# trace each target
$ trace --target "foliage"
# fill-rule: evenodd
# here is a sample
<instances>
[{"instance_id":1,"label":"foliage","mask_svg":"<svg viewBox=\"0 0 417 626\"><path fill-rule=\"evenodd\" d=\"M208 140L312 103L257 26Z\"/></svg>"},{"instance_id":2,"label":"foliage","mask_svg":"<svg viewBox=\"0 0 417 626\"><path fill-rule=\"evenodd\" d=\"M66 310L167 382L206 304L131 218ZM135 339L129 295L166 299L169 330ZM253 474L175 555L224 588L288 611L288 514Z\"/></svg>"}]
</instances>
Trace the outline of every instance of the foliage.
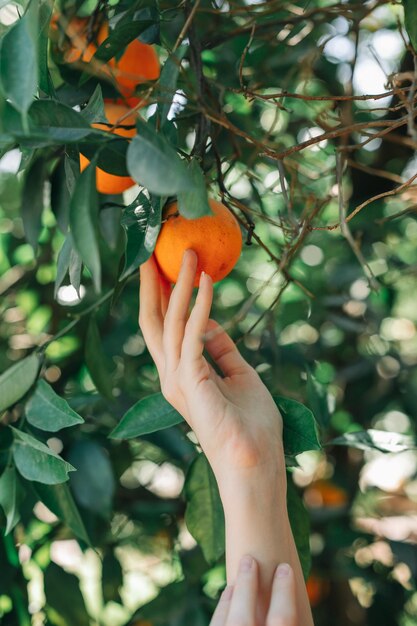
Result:
<instances>
[{"instance_id":1,"label":"foliage","mask_svg":"<svg viewBox=\"0 0 417 626\"><path fill-rule=\"evenodd\" d=\"M234 273L216 286L213 316L226 326L245 357L259 372L282 410L289 482L288 510L305 574L312 558L313 575L329 580L315 609L316 624L413 624L416 618L415 548L389 526L391 513L413 510L416 468L415 427L417 342L415 301L417 257L415 127L415 8L413 2L305 0L264 2L204 0L174 4L161 0L21 0L0 4L0 516L0 621L6 626L95 624L207 626L225 576L223 514L214 478L188 427L160 394L156 370L137 327L137 268L153 252L166 199L177 195L180 213L191 218L208 212L207 194L219 197L236 214L247 240ZM120 98L115 81L102 71L102 62L117 58L135 37L156 48L161 62L160 79L137 85L137 134L131 141L90 125L104 120L104 99ZM66 62L67 25L75 15L86 18L91 39L103 17L110 19L111 33L89 62ZM132 177L138 184L122 196L100 195L95 188L95 166L113 174ZM347 493L348 505L324 507L315 480L331 479ZM387 467L398 459L397 474L373 470L383 457ZM79 153L87 154L92 163L80 174ZM371 88L381 65L385 72L375 92Z\"/></svg>"}]
</instances>

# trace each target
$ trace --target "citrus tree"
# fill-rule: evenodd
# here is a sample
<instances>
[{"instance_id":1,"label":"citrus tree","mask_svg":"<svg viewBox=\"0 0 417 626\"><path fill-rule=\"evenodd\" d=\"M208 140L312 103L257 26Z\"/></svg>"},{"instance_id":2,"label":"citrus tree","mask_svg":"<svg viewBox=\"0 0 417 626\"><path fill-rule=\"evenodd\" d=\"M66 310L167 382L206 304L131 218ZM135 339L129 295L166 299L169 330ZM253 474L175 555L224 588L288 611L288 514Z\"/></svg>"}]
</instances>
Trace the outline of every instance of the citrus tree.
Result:
<instances>
[{"instance_id":1,"label":"citrus tree","mask_svg":"<svg viewBox=\"0 0 417 626\"><path fill-rule=\"evenodd\" d=\"M213 474L192 432L161 395L156 370L138 328L138 267L150 257L167 219L166 206L188 221L210 215L213 201L221 202L238 221L243 238L242 254L234 270L215 286L214 313L268 386L282 414L287 465L289 515L317 624L414 624L417 612L414 588L416 555L411 532L394 533L389 523L394 513L415 511L415 427L417 342L415 301L417 254L415 129L417 10L413 2L305 0L286 1L160 0L21 0L0 3L0 426L0 619L5 626L108 626L207 626L225 579L223 512ZM210 248L212 257L226 252Z\"/></svg>"}]
</instances>

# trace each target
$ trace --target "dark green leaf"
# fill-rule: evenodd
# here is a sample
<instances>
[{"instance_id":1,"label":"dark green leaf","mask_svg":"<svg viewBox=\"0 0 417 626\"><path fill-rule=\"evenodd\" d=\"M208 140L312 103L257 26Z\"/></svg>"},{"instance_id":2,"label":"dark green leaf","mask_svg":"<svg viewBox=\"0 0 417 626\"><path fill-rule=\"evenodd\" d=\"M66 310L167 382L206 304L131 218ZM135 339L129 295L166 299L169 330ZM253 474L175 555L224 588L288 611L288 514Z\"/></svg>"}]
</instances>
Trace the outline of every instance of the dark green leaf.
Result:
<instances>
[{"instance_id":1,"label":"dark green leaf","mask_svg":"<svg viewBox=\"0 0 417 626\"><path fill-rule=\"evenodd\" d=\"M378 450L382 452L401 452L406 450L417 449L416 443L413 437L393 432L382 431L371 429L367 430L347 433L330 441L327 445L339 445L351 447L363 450Z\"/></svg>"},{"instance_id":2,"label":"dark green leaf","mask_svg":"<svg viewBox=\"0 0 417 626\"><path fill-rule=\"evenodd\" d=\"M161 214L160 203L151 203L142 191L133 203L125 208L121 223L125 230L126 236L126 243L124 267L119 280L123 280L125 277L136 269L149 258L153 250L160 230L161 218Z\"/></svg>"},{"instance_id":3,"label":"dark green leaf","mask_svg":"<svg viewBox=\"0 0 417 626\"><path fill-rule=\"evenodd\" d=\"M183 418L165 399L161 393L156 393L139 401L130 408L109 436L114 439L130 439L158 431L183 422Z\"/></svg>"},{"instance_id":4,"label":"dark green leaf","mask_svg":"<svg viewBox=\"0 0 417 626\"><path fill-rule=\"evenodd\" d=\"M170 583L162 589L158 596L140 608L135 614L131 623L140 625L142 620L152 620L152 626L167 626L168 623L182 625L183 623L182 618L184 613L186 600L189 589L187 585L184 581Z\"/></svg>"},{"instance_id":5,"label":"dark green leaf","mask_svg":"<svg viewBox=\"0 0 417 626\"><path fill-rule=\"evenodd\" d=\"M17 475L14 466L7 466L0 478L0 505L4 512L7 521L5 533L6 535L10 533L16 525L20 519L19 506L20 502L19 491L19 484Z\"/></svg>"},{"instance_id":6,"label":"dark green leaf","mask_svg":"<svg viewBox=\"0 0 417 626\"><path fill-rule=\"evenodd\" d=\"M102 568L102 589L103 599L105 603L110 602L117 602L121 603L121 600L119 591L123 584L123 571L121 566L113 551L107 551L103 559Z\"/></svg>"},{"instance_id":7,"label":"dark green leaf","mask_svg":"<svg viewBox=\"0 0 417 626\"><path fill-rule=\"evenodd\" d=\"M38 241L42 228L42 215L44 207L44 186L46 173L44 159L40 158L32 163L27 172L23 188L21 214L26 238L36 253L38 245Z\"/></svg>"},{"instance_id":8,"label":"dark green leaf","mask_svg":"<svg viewBox=\"0 0 417 626\"><path fill-rule=\"evenodd\" d=\"M417 5L415 0L403 0L404 11L405 25L408 34L412 45L415 51L417 52Z\"/></svg>"},{"instance_id":9,"label":"dark green leaf","mask_svg":"<svg viewBox=\"0 0 417 626\"><path fill-rule=\"evenodd\" d=\"M39 370L41 361L41 357L37 354L32 354L13 365L0 376L0 412L14 404L27 392L36 380Z\"/></svg>"},{"instance_id":10,"label":"dark green leaf","mask_svg":"<svg viewBox=\"0 0 417 626\"><path fill-rule=\"evenodd\" d=\"M312 412L302 404L297 401L279 396L275 396L274 399L282 415L284 427L284 444L285 454L289 456L294 456L308 450L319 450L321 447L318 437L316 423Z\"/></svg>"},{"instance_id":11,"label":"dark green leaf","mask_svg":"<svg viewBox=\"0 0 417 626\"><path fill-rule=\"evenodd\" d=\"M154 20L133 19L131 14L123 17L109 33L107 38L97 49L93 58L97 61L107 62L120 52L125 49L128 44L138 37L139 34L149 27L154 25Z\"/></svg>"},{"instance_id":12,"label":"dark green leaf","mask_svg":"<svg viewBox=\"0 0 417 626\"><path fill-rule=\"evenodd\" d=\"M330 417L327 386L319 381L316 378L309 368L307 370L307 398L313 414L318 423L323 427L325 427L329 424Z\"/></svg>"},{"instance_id":13,"label":"dark green leaf","mask_svg":"<svg viewBox=\"0 0 417 626\"><path fill-rule=\"evenodd\" d=\"M51 207L57 221L58 227L65 236L67 234L69 218L70 194L68 186L68 179L65 169L65 162L63 159L53 172L51 179ZM71 174L74 179L74 185L75 183L75 178L71 171ZM67 156L65 160L69 160Z\"/></svg>"},{"instance_id":14,"label":"dark green leaf","mask_svg":"<svg viewBox=\"0 0 417 626\"><path fill-rule=\"evenodd\" d=\"M72 143L80 141L92 133L99 134L99 131L95 131L89 125L82 115L71 108L61 103L51 100L38 100L32 104L29 114L34 135L44 139L46 144L51 143Z\"/></svg>"},{"instance_id":15,"label":"dark green leaf","mask_svg":"<svg viewBox=\"0 0 417 626\"><path fill-rule=\"evenodd\" d=\"M81 113L84 118L89 124L98 123L108 123L105 113L104 106L104 102L102 94L101 86L97 85L85 108L82 109Z\"/></svg>"},{"instance_id":16,"label":"dark green leaf","mask_svg":"<svg viewBox=\"0 0 417 626\"><path fill-rule=\"evenodd\" d=\"M65 571L52 561L44 572L44 585L47 607L51 607L64 622L65 626L91 626L91 621L88 614L80 588L79 580L76 576Z\"/></svg>"},{"instance_id":17,"label":"dark green leaf","mask_svg":"<svg viewBox=\"0 0 417 626\"><path fill-rule=\"evenodd\" d=\"M92 379L95 385L102 395L112 400L112 391L113 385L109 359L103 350L101 339L95 318L91 316L87 332L85 350L85 360Z\"/></svg>"},{"instance_id":18,"label":"dark green leaf","mask_svg":"<svg viewBox=\"0 0 417 626\"><path fill-rule=\"evenodd\" d=\"M110 249L114 251L117 247L119 241L119 237L121 233L120 225L121 211L121 207L117 205L111 205L109 206L102 206L99 216L100 226L100 230Z\"/></svg>"},{"instance_id":19,"label":"dark green leaf","mask_svg":"<svg viewBox=\"0 0 417 626\"><path fill-rule=\"evenodd\" d=\"M73 248L70 254L69 269L69 273L70 283L75 289L80 298L80 289L82 270L82 261L81 257L77 251Z\"/></svg>"},{"instance_id":20,"label":"dark green leaf","mask_svg":"<svg viewBox=\"0 0 417 626\"><path fill-rule=\"evenodd\" d=\"M178 193L178 210L183 216L189 219L193 219L212 214L208 199L207 189L205 179L202 171L197 160L193 158L187 167L192 187L189 191Z\"/></svg>"},{"instance_id":21,"label":"dark green leaf","mask_svg":"<svg viewBox=\"0 0 417 626\"><path fill-rule=\"evenodd\" d=\"M96 165L105 171L118 176L128 176L128 171L126 165L126 157L128 146L128 140L108 132L109 140L105 143L101 142L101 146L97 150L97 143L85 143L80 147L81 153L90 160L96 158Z\"/></svg>"},{"instance_id":22,"label":"dark green leaf","mask_svg":"<svg viewBox=\"0 0 417 626\"><path fill-rule=\"evenodd\" d=\"M33 487L38 497L48 508L54 514L73 531L74 535L90 546L90 540L81 517L70 490L68 484L64 483L53 485L47 485L39 483L34 483Z\"/></svg>"},{"instance_id":23,"label":"dark green leaf","mask_svg":"<svg viewBox=\"0 0 417 626\"><path fill-rule=\"evenodd\" d=\"M291 527L295 542L304 577L307 580L311 567L310 536L310 528L309 517L299 494L292 481L291 475L287 475L287 506Z\"/></svg>"},{"instance_id":24,"label":"dark green leaf","mask_svg":"<svg viewBox=\"0 0 417 626\"><path fill-rule=\"evenodd\" d=\"M36 3L32 3L32 9L13 25L0 42L0 76L2 90L5 96L9 99L13 106L23 114L26 114L34 98L37 89L38 79L38 52L37 48L38 26L38 16L36 8Z\"/></svg>"},{"instance_id":25,"label":"dark green leaf","mask_svg":"<svg viewBox=\"0 0 417 626\"><path fill-rule=\"evenodd\" d=\"M223 555L225 548L225 527L224 514L216 480L211 468L205 456L201 453L195 460L188 471L184 488L187 503L185 516L185 520L189 531L199 544L208 563L214 563Z\"/></svg>"},{"instance_id":26,"label":"dark green leaf","mask_svg":"<svg viewBox=\"0 0 417 626\"><path fill-rule=\"evenodd\" d=\"M45 380L40 379L37 384L34 392L27 403L25 408L26 416L29 422L37 428L51 432L56 432L64 428L79 424L84 422L83 418L76 413L68 404L65 399L57 395L49 384Z\"/></svg>"},{"instance_id":27,"label":"dark green leaf","mask_svg":"<svg viewBox=\"0 0 417 626\"><path fill-rule=\"evenodd\" d=\"M111 465L108 454L104 448L94 441L79 441L73 445L69 452L68 458L78 471L71 476L71 486L73 490L75 498L79 504L90 511L94 512L103 517L107 517L110 515L115 487L115 482Z\"/></svg>"},{"instance_id":28,"label":"dark green leaf","mask_svg":"<svg viewBox=\"0 0 417 626\"><path fill-rule=\"evenodd\" d=\"M48 62L48 39L50 24L54 2L51 0L41 0L39 3L39 24L38 47L39 80L40 89L46 93L51 95L51 83L49 75Z\"/></svg>"},{"instance_id":29,"label":"dark green leaf","mask_svg":"<svg viewBox=\"0 0 417 626\"><path fill-rule=\"evenodd\" d=\"M188 48L188 45L183 45L178 48L176 52L170 55L162 68L160 77L158 83L158 100L157 119L160 128L165 124L173 99L176 90L177 82L182 60Z\"/></svg>"},{"instance_id":30,"label":"dark green leaf","mask_svg":"<svg viewBox=\"0 0 417 626\"><path fill-rule=\"evenodd\" d=\"M71 254L73 247L72 236L69 232L58 254L57 261L57 268L55 281L54 288L54 297L56 298L58 290L62 283L67 273L69 266Z\"/></svg>"},{"instance_id":31,"label":"dark green leaf","mask_svg":"<svg viewBox=\"0 0 417 626\"><path fill-rule=\"evenodd\" d=\"M132 140L127 151L127 164L129 173L135 181L157 195L174 195L179 192L188 190L192 186L185 162L181 159L163 135L157 133L150 125L138 119L137 125L138 133Z\"/></svg>"},{"instance_id":32,"label":"dark green leaf","mask_svg":"<svg viewBox=\"0 0 417 626\"><path fill-rule=\"evenodd\" d=\"M69 220L75 248L79 253L83 261L92 274L94 285L97 292L101 290L101 267L100 256L97 238L98 200L95 177L95 164L94 160L80 175L76 182L74 192L71 199Z\"/></svg>"},{"instance_id":33,"label":"dark green leaf","mask_svg":"<svg viewBox=\"0 0 417 626\"><path fill-rule=\"evenodd\" d=\"M64 482L68 480L68 472L74 471L74 468L51 449L43 443L28 434L11 427L14 435L13 456L16 466L21 475L25 478L32 481L37 481L46 484L56 484Z\"/></svg>"}]
</instances>

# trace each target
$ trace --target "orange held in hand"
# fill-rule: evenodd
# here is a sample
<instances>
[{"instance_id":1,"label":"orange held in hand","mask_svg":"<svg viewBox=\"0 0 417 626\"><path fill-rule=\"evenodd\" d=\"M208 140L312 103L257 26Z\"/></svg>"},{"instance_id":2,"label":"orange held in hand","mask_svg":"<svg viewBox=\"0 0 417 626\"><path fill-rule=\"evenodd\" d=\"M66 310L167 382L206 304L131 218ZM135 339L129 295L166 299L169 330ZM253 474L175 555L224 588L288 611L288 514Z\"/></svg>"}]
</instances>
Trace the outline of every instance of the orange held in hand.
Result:
<instances>
[{"instance_id":1,"label":"orange held in hand","mask_svg":"<svg viewBox=\"0 0 417 626\"><path fill-rule=\"evenodd\" d=\"M170 282L175 283L178 277L184 251L190 248L196 252L198 259L195 286L198 286L201 271L205 272L216 282L224 278L234 267L240 255L242 247L242 237L239 225L236 219L227 207L211 198L209 202L213 214L194 219L188 219L178 214L178 207L176 202L169 204L164 214L165 221L162 226L155 248L154 254L161 271Z\"/></svg>"},{"instance_id":2,"label":"orange held in hand","mask_svg":"<svg viewBox=\"0 0 417 626\"><path fill-rule=\"evenodd\" d=\"M106 116L110 124L114 125L119 123L120 118L128 114L126 118L121 121L119 126L113 130L109 131L117 135L125 137L133 137L136 133L136 117L127 106L106 101L104 107ZM104 194L117 194L121 193L135 184L134 180L127 176L119 176L105 171L97 166L96 171L96 186L98 191ZM90 162L88 158L80 153L80 168L82 172L87 167ZM91 126L104 130L109 130L110 127L103 124L94 124Z\"/></svg>"}]
</instances>

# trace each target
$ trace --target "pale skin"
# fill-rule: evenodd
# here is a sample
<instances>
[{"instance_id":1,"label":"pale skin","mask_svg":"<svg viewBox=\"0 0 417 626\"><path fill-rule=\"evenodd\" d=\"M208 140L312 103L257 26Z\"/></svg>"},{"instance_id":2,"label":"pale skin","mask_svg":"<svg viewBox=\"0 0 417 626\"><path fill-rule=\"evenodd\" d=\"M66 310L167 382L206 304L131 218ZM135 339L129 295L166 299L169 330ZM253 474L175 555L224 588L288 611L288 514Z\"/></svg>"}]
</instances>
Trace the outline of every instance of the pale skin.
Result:
<instances>
[{"instance_id":1,"label":"pale skin","mask_svg":"<svg viewBox=\"0 0 417 626\"><path fill-rule=\"evenodd\" d=\"M282 418L269 392L254 369L243 359L231 338L210 316L213 294L212 278L202 272L194 306L190 309L198 256L191 250L186 250L176 286L172 289L159 273L153 257L141 266L139 323L145 340L157 367L164 396L184 418L195 433L216 477L225 512L226 530L226 565L228 585L233 587L220 602L225 618L213 617L213 626L312 626L313 622L303 577L288 519L286 504L286 478L282 434ZM271 615L271 607L278 605L272 592L277 566L285 563L290 565L289 581L293 580L295 600L288 594L288 604L294 608L289 616ZM250 594L237 594L238 582L244 575L238 566L245 555L252 558ZM204 349L219 369L219 375L204 356ZM255 599L248 608L249 598ZM240 611L238 620L234 614Z\"/></svg>"}]
</instances>

